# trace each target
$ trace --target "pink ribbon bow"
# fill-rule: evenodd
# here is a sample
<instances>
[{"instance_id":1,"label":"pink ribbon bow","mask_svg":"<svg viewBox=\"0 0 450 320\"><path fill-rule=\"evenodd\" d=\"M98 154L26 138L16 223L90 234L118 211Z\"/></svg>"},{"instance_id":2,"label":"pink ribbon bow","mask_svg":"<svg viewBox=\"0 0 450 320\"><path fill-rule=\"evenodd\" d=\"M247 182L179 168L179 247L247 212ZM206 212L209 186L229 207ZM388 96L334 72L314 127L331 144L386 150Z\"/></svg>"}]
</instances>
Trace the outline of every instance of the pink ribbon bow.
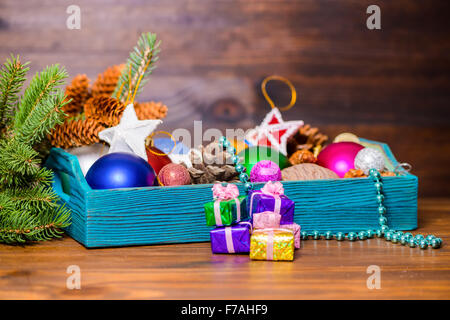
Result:
<instances>
[{"instance_id":1,"label":"pink ribbon bow","mask_svg":"<svg viewBox=\"0 0 450 320\"><path fill-rule=\"evenodd\" d=\"M214 199L223 200L228 200L236 198L239 196L239 191L236 185L232 184L227 184L225 187L218 183L214 184L212 188L213 194Z\"/></svg>"},{"instance_id":2,"label":"pink ribbon bow","mask_svg":"<svg viewBox=\"0 0 450 320\"><path fill-rule=\"evenodd\" d=\"M269 195L277 196L284 195L284 189L282 183L278 182L269 182L271 181L267 182L261 190L262 193Z\"/></svg>"},{"instance_id":3,"label":"pink ribbon bow","mask_svg":"<svg viewBox=\"0 0 450 320\"><path fill-rule=\"evenodd\" d=\"M284 195L284 190L283 185L279 182L272 182L268 181L259 192L267 195L273 196L275 200L274 208L273 212L277 214L280 214L281 208L281 200L280 195ZM251 216L253 214L252 209L253 211L253 198L258 192L259 191L257 191L252 194L250 201L250 212Z\"/></svg>"}]
</instances>

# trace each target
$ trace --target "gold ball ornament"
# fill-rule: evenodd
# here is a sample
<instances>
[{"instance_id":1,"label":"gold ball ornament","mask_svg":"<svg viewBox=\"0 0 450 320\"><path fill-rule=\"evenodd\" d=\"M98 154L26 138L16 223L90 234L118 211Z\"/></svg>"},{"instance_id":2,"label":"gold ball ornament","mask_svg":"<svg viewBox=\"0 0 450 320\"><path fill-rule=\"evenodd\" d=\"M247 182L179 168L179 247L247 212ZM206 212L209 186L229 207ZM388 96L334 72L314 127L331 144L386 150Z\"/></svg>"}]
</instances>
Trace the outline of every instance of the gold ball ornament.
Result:
<instances>
[{"instance_id":1,"label":"gold ball ornament","mask_svg":"<svg viewBox=\"0 0 450 320\"><path fill-rule=\"evenodd\" d=\"M341 142L351 142L360 143L360 141L358 137L355 134L346 132L344 133L342 133L335 137L334 141L333 141L334 143Z\"/></svg>"}]
</instances>

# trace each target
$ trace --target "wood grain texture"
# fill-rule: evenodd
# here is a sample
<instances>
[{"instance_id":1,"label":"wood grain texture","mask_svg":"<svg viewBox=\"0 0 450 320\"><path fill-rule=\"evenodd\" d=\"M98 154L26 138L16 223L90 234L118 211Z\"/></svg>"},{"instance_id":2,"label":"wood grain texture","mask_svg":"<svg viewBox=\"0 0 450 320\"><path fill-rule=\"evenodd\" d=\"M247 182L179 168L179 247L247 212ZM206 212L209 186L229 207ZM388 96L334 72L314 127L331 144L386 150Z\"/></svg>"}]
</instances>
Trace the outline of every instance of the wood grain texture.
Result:
<instances>
[{"instance_id":1,"label":"wood grain texture","mask_svg":"<svg viewBox=\"0 0 450 320\"><path fill-rule=\"evenodd\" d=\"M170 107L163 129L192 128L194 120L203 120L204 128L249 128L260 122L268 107L260 93L259 84L266 75L279 74L288 77L300 92L296 107L283 114L286 119L301 119L318 126L332 137L343 131L351 131L364 138L387 142L401 160L411 163L420 180L420 194L426 196L450 196L450 168L450 114L448 105L450 100L450 26L447 21L450 2L437 0L380 0L382 30L371 31L366 28L366 7L374 2L367 0L215 0L132 0L128 1L78 0L82 15L81 30L68 30L65 25L67 17L66 8L74 1L40 0L15 1L3 0L0 5L0 59L15 51L33 62L32 71L37 71L46 65L58 62L66 66L70 74L85 73L92 79L107 67L124 61L141 31L154 31L162 41L162 52L158 67L139 100L161 100ZM288 102L289 94L283 85L269 84L269 92L281 106Z\"/></svg>"},{"instance_id":2,"label":"wood grain texture","mask_svg":"<svg viewBox=\"0 0 450 320\"><path fill-rule=\"evenodd\" d=\"M425 250L413 249L379 239L372 239L362 242L312 241L302 241L302 248L296 251L294 262L280 262L250 261L248 255L211 255L210 243L101 249L87 249L69 238L24 247L0 245L0 299L238 299L442 299L448 299L450 295L450 252L448 244L450 240L450 199L428 199L419 201L420 227L416 232L437 234L444 240L444 246L438 250L429 249ZM67 269L68 265L78 265L81 270L81 290L70 290L66 289ZM368 275L366 271L369 265L378 265L381 269L381 290L369 290L366 285Z\"/></svg>"}]
</instances>

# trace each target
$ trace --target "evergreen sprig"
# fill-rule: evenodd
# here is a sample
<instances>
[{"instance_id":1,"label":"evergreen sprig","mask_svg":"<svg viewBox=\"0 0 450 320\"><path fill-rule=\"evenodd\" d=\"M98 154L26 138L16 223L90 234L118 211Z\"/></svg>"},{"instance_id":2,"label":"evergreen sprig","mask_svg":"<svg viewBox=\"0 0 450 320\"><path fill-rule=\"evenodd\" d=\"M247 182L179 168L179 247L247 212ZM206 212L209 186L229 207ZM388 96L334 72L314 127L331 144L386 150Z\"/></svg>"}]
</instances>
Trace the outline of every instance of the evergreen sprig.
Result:
<instances>
[{"instance_id":1,"label":"evergreen sprig","mask_svg":"<svg viewBox=\"0 0 450 320\"><path fill-rule=\"evenodd\" d=\"M28 62L21 64L19 56L15 57L11 54L11 58L6 60L6 61L0 72L0 130L3 130L9 123L19 100L19 96L18 95L26 79L26 75L29 69L27 66Z\"/></svg>"},{"instance_id":2,"label":"evergreen sprig","mask_svg":"<svg viewBox=\"0 0 450 320\"><path fill-rule=\"evenodd\" d=\"M21 64L19 58L8 59L0 72L0 112L3 130L0 131L0 242L11 244L47 240L60 236L63 228L70 224L70 213L68 209L58 204L58 197L51 188L53 176L51 171L41 166L41 161L36 147L45 135L50 132L53 127L63 121L65 116L62 108L69 102L59 86L63 84L67 74L65 70L57 65L50 66L35 75L26 89L22 98L18 96L25 77L28 63Z\"/></svg>"},{"instance_id":3,"label":"evergreen sprig","mask_svg":"<svg viewBox=\"0 0 450 320\"><path fill-rule=\"evenodd\" d=\"M143 86L148 82L148 78L156 67L155 63L158 59L160 41L156 41L156 34L152 33L143 33L140 37L132 52L131 51L125 67L122 72L113 95L115 97L124 102L133 102L135 98L139 95Z\"/></svg>"}]
</instances>

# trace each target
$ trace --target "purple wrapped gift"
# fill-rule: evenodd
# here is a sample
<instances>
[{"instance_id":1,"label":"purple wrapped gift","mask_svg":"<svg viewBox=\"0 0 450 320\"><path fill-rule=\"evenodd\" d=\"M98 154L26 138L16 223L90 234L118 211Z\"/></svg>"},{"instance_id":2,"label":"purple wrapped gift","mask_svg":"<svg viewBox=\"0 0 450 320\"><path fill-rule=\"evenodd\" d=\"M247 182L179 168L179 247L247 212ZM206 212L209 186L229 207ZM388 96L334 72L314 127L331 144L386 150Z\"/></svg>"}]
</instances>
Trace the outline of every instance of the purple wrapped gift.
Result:
<instances>
[{"instance_id":1,"label":"purple wrapped gift","mask_svg":"<svg viewBox=\"0 0 450 320\"><path fill-rule=\"evenodd\" d=\"M250 243L251 223L247 222L243 222L227 227L219 227L210 231L211 247L213 253L250 253Z\"/></svg>"},{"instance_id":2,"label":"purple wrapped gift","mask_svg":"<svg viewBox=\"0 0 450 320\"><path fill-rule=\"evenodd\" d=\"M281 215L280 225L291 224L294 222L294 216L295 206L294 202L284 195L284 190L282 184L279 182L268 182L261 190L249 191L248 196L247 203L249 216L253 217L253 214L268 211L272 211Z\"/></svg>"}]
</instances>

